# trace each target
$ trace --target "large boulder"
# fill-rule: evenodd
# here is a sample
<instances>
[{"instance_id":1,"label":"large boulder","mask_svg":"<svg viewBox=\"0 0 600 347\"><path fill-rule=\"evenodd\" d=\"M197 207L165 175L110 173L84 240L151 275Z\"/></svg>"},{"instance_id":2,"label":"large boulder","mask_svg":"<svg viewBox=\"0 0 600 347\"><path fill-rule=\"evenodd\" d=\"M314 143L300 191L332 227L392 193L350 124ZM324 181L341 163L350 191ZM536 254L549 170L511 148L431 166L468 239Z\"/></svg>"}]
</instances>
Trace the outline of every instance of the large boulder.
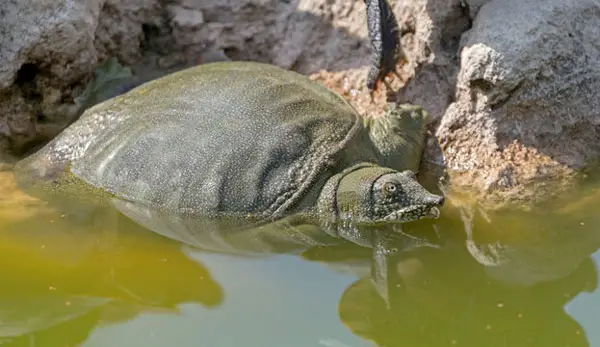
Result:
<instances>
[{"instance_id":1,"label":"large boulder","mask_svg":"<svg viewBox=\"0 0 600 347\"><path fill-rule=\"evenodd\" d=\"M0 47L0 89L8 88L16 79L18 71L25 63L39 64L62 81L74 82L84 74L88 68L90 63L95 64L97 57L93 42L101 4L100 0L75 1L71 0L58 1L42 0L5 0L0 10Z\"/></svg>"},{"instance_id":2,"label":"large boulder","mask_svg":"<svg viewBox=\"0 0 600 347\"><path fill-rule=\"evenodd\" d=\"M10 154L20 154L34 144L48 140L59 132L74 116L73 101L96 66L109 55L116 54L115 50L99 49L99 45L110 46L101 39L107 27L113 28L113 41L121 38L128 41L118 48L122 56L134 58L125 47L130 47L137 52L138 40L130 40L136 33L132 20L105 15L111 5L104 0L5 0L0 7L0 163ZM146 18L138 18L138 33L142 33L142 20L158 17L158 13L150 11L152 1L140 1L134 6L132 1L119 2L120 8L129 8L129 13L138 17L145 13Z\"/></svg>"},{"instance_id":3,"label":"large boulder","mask_svg":"<svg viewBox=\"0 0 600 347\"><path fill-rule=\"evenodd\" d=\"M468 187L484 195L487 201L522 203L546 199L563 190L573 182L579 171L598 158L600 154L600 49L596 39L600 33L600 2L595 0L493 0L481 6L471 29L463 35L460 47L460 69L457 80L455 100L446 110L436 134L444 154L444 159L455 185Z\"/></svg>"}]
</instances>

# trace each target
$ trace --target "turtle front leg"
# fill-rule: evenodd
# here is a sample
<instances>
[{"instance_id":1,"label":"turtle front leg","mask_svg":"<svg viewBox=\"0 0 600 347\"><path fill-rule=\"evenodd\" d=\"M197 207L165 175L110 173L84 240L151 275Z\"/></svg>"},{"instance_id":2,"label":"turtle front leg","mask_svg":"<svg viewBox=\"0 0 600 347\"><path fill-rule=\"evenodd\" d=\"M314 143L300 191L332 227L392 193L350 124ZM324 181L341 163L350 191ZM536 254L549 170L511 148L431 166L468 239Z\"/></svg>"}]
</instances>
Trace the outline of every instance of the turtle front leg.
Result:
<instances>
[{"instance_id":1,"label":"turtle front leg","mask_svg":"<svg viewBox=\"0 0 600 347\"><path fill-rule=\"evenodd\" d=\"M399 27L397 20L387 0L364 0L366 5L368 32L373 50L373 55L369 72L367 78L367 86L373 100L373 93L379 89L381 81L386 85L387 89L391 89L389 83L384 79L392 73L398 77L400 76L396 68L396 64L401 57L404 61L404 55L400 44Z\"/></svg>"},{"instance_id":2,"label":"turtle front leg","mask_svg":"<svg viewBox=\"0 0 600 347\"><path fill-rule=\"evenodd\" d=\"M419 168L422 152L425 146L427 124L431 121L428 112L419 105L388 103L386 114L373 120L369 125L369 136L373 144L380 154L381 165L392 168L399 171L406 170L417 172Z\"/></svg>"}]
</instances>

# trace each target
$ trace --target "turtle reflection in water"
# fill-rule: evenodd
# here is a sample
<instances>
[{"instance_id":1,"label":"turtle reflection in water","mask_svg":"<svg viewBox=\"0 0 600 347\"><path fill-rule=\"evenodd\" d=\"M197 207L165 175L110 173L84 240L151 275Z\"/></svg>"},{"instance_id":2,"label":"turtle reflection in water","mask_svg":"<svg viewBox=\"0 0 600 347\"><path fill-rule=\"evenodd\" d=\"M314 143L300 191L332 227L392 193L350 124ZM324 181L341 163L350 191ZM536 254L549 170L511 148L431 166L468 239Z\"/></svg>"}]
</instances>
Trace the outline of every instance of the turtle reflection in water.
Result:
<instances>
[{"instance_id":1,"label":"turtle reflection in water","mask_svg":"<svg viewBox=\"0 0 600 347\"><path fill-rule=\"evenodd\" d=\"M418 182L414 173L418 168L424 143L427 114L421 107L405 104L389 104L387 115L373 119L362 116L338 94L298 73L267 64L252 62L215 62L188 68L145 83L125 93L104 101L86 110L83 115L43 148L17 164L16 171L22 187L31 190L33 185L47 191L69 191L85 195L91 191L168 212L247 221L257 225L285 220L288 225L314 224L329 227L332 222L343 221L343 225L407 222L424 218L437 218L445 198L429 192ZM371 11L370 22L381 16L394 24L380 27L384 31L395 31L395 19L382 11ZM381 57L388 57L397 50L397 45L385 45L379 49ZM89 89L101 93L103 83L112 79L105 76ZM390 35L374 35L373 43L389 39ZM119 76L119 69L112 66L107 70ZM379 69L390 70L386 59Z\"/></svg>"},{"instance_id":2,"label":"turtle reflection in water","mask_svg":"<svg viewBox=\"0 0 600 347\"><path fill-rule=\"evenodd\" d=\"M589 259L567 277L531 287L522 287L506 285L490 278L466 252L440 252L434 249L421 248L402 255L402 259L390 260L389 297L384 300L372 285L369 277L362 277L347 288L340 298L339 309L340 319L353 333L375 342L377 346L393 347L410 345L423 346L437 346L455 344L471 346L557 346L588 347L590 344L582 326L565 310L565 306L576 295L586 290L590 279L597 279L595 266Z\"/></svg>"},{"instance_id":3,"label":"turtle reflection in water","mask_svg":"<svg viewBox=\"0 0 600 347\"><path fill-rule=\"evenodd\" d=\"M20 216L6 224L0 225L0 270L3 274L0 289L0 345L7 346L82 346L96 328L124 323L144 314L180 314L180 304L193 303L210 310L220 306L225 298L223 289L208 269L182 252L179 243L156 237L112 209L103 209L95 211L102 223L81 225L68 214L45 208L32 216Z\"/></svg>"},{"instance_id":4,"label":"turtle reflection in water","mask_svg":"<svg viewBox=\"0 0 600 347\"><path fill-rule=\"evenodd\" d=\"M569 254L569 248L578 248L586 259L582 262L571 257L561 258L563 262L571 263L572 272L562 273L563 264L519 264L534 269L547 266L546 272L556 272L562 275L533 285L501 281L486 270L464 245L466 235L460 235L464 228L460 215L450 209L439 220L408 224L403 227L407 233L421 236L435 233L436 229L440 230L439 247L425 247L398 233L383 232L386 228L377 228L373 234L370 227L347 230L336 237L308 228L291 228L285 231L265 227L243 232L202 233L203 221L186 216L162 213L125 202L119 202L115 205L127 216L157 233L205 250L245 256L262 256L280 253L300 255L305 260L318 262L333 270L356 276L357 280L345 289L340 298L339 311L340 319L353 332L365 338L376 341L380 346L398 346L411 345L436 346L455 340L468 345L505 346L508 341L515 345L556 346L589 346L582 328L565 310L564 305L580 292L596 290L598 281L595 266L589 258L592 246L581 247L575 243L587 243L593 235L574 239L572 243L556 243L557 250L552 254ZM540 244L538 250L531 247L515 249L520 258L532 260L531 254L550 249L548 244ZM542 225L538 232L548 236L544 240L566 231L557 229L551 233ZM499 218L496 225L504 225L508 220ZM587 234L597 234L591 226ZM526 226L531 221L522 219Z\"/></svg>"}]
</instances>

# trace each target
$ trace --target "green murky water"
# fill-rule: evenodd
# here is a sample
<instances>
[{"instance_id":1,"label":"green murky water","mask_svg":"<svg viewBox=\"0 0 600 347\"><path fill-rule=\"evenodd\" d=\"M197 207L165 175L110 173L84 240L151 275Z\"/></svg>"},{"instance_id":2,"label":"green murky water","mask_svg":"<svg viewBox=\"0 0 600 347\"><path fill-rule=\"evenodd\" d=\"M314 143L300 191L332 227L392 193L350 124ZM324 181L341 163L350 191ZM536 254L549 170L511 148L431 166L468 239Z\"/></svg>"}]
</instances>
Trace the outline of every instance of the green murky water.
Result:
<instances>
[{"instance_id":1,"label":"green murky water","mask_svg":"<svg viewBox=\"0 0 600 347\"><path fill-rule=\"evenodd\" d=\"M593 184L576 196L529 213L489 213L449 195L440 219L406 224L406 236L398 236L386 244L390 255L378 257L370 246L341 239L297 235L287 243L282 237L273 242L266 236L233 235L226 239L212 239L211 248L227 249L233 254L203 250L180 243L144 228L110 208L89 215L78 211L60 211L16 190L9 173L0 173L0 325L1 346L140 346L289 347L430 346L600 346L600 293L597 270L600 259L600 184ZM157 230L165 226L154 222Z\"/></svg>"}]
</instances>

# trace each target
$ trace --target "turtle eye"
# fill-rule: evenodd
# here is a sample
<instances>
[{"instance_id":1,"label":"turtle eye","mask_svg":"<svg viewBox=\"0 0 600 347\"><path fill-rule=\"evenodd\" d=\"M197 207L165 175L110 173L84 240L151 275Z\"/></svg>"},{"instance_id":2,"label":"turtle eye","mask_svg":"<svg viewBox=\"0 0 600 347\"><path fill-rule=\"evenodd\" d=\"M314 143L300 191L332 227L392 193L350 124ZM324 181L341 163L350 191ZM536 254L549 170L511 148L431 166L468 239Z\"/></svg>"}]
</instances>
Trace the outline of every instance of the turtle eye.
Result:
<instances>
[{"instance_id":1,"label":"turtle eye","mask_svg":"<svg viewBox=\"0 0 600 347\"><path fill-rule=\"evenodd\" d=\"M390 182L386 182L383 187L384 191L388 193L392 193L396 192L398 187L397 186L395 183Z\"/></svg>"}]
</instances>

